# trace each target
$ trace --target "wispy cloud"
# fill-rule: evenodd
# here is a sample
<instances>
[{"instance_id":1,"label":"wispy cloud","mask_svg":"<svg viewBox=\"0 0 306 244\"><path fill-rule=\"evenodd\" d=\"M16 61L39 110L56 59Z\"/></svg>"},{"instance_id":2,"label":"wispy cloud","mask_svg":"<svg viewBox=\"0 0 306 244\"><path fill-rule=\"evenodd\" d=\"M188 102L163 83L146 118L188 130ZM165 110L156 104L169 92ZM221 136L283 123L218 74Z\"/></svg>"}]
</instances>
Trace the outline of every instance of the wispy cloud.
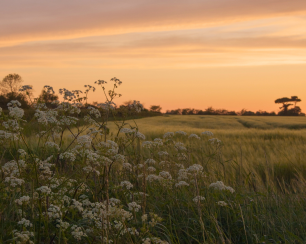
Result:
<instances>
[{"instance_id":1,"label":"wispy cloud","mask_svg":"<svg viewBox=\"0 0 306 244\"><path fill-rule=\"evenodd\" d=\"M168 30L175 30L206 27L222 25L236 22L281 16L286 16L302 14L306 14L306 2L303 0L261 0L252 1L238 0L191 0L187 1L183 0L169 0L165 1L155 0L118 0L114 1L106 0L74 0L76 1L60 0L47 1L31 0L24 1L16 0L12 0L5 3L5 7L0 9L1 22L0 23L0 45L8 45L27 41L44 40L51 40L83 37L97 35L103 35Z\"/></svg>"}]
</instances>

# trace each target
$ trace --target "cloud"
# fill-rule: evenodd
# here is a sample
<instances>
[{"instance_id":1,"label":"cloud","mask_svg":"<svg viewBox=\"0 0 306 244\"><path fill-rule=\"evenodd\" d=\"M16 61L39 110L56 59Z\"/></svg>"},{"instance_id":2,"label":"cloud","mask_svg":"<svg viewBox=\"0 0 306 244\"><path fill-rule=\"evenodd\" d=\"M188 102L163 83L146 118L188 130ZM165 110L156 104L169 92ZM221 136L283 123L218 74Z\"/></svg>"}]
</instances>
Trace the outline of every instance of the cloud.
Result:
<instances>
[{"instance_id":1,"label":"cloud","mask_svg":"<svg viewBox=\"0 0 306 244\"><path fill-rule=\"evenodd\" d=\"M183 0L169 0L165 1L157 0L118 0L114 1L108 0L77 0L73 1L65 0L42 1L36 0L29 0L25 1L17 0L10 0L5 3L5 8L0 8L0 15L2 20L0 23L0 45L12 45L12 43L20 43L30 41L67 39L98 35L110 35L137 32L164 31L206 27L224 25L231 23L281 16L290 16L306 13L306 1L302 0L258 0L254 1L236 0L191 0L187 1Z\"/></svg>"},{"instance_id":2,"label":"cloud","mask_svg":"<svg viewBox=\"0 0 306 244\"><path fill-rule=\"evenodd\" d=\"M213 66L280 64L305 63L306 43L306 29L294 28L299 25L306 26L306 18L286 17L256 20L213 27L197 29L147 32L80 38L60 40L36 41L15 45L0 48L0 63L4 66L44 67L48 66L57 67L82 67L86 66L116 68L161 68L181 68ZM287 30L291 30L288 35Z\"/></svg>"}]
</instances>

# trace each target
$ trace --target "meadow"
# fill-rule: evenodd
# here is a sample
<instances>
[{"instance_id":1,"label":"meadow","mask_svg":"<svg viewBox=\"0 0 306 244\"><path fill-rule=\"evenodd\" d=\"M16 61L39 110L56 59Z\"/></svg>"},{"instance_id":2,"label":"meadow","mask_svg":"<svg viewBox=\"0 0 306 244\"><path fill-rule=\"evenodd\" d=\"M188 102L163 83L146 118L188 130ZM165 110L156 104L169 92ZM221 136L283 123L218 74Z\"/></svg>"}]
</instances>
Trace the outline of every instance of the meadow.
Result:
<instances>
[{"instance_id":1,"label":"meadow","mask_svg":"<svg viewBox=\"0 0 306 244\"><path fill-rule=\"evenodd\" d=\"M232 116L161 116L130 120L144 108L136 101L123 109L127 119L108 121L110 113L115 113L112 106L120 81L114 80L114 87L106 96L106 101L97 108L87 107L88 113L79 119L80 104L73 101L74 93L65 90L63 100L54 109L48 108L43 104L37 104L34 118L30 121L23 121L24 112L17 101L11 101L8 114L1 113L0 142L1 146L0 219L1 243L141 243L145 244L192 243L306 243L306 197L305 192L306 180L305 157L306 117L254 117Z\"/></svg>"}]
</instances>

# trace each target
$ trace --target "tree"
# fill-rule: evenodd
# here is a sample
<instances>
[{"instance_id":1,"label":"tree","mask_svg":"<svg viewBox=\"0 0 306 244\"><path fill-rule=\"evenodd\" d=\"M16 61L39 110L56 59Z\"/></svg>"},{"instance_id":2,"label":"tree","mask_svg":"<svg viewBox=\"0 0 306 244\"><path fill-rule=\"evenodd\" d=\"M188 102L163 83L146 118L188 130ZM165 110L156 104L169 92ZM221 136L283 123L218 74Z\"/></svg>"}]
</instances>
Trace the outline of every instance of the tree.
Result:
<instances>
[{"instance_id":1,"label":"tree","mask_svg":"<svg viewBox=\"0 0 306 244\"><path fill-rule=\"evenodd\" d=\"M275 101L276 104L280 104L281 102L282 106L280 107L281 111L279 113L279 115L293 115L301 112L296 105L299 102L301 102L301 98L300 100L297 96L291 96L291 98L285 97L277 99ZM296 106L292 109L290 109L290 113L288 108L293 105ZM292 103L290 102L294 102L294 104Z\"/></svg>"},{"instance_id":2,"label":"tree","mask_svg":"<svg viewBox=\"0 0 306 244\"><path fill-rule=\"evenodd\" d=\"M54 94L53 90L52 92L51 92L46 89L43 89L41 93L38 98L38 101L41 102L45 103L47 107L53 107L51 103L55 101L58 100L58 96Z\"/></svg>"},{"instance_id":3,"label":"tree","mask_svg":"<svg viewBox=\"0 0 306 244\"><path fill-rule=\"evenodd\" d=\"M155 112L159 112L160 114L162 107L159 105L153 105L150 107L150 111Z\"/></svg>"},{"instance_id":4,"label":"tree","mask_svg":"<svg viewBox=\"0 0 306 244\"><path fill-rule=\"evenodd\" d=\"M20 84L23 82L22 78L19 74L13 73L14 74L9 74L3 78L2 82L0 84L1 89L1 93L5 94L8 93L18 93L19 90L21 86Z\"/></svg>"}]
</instances>

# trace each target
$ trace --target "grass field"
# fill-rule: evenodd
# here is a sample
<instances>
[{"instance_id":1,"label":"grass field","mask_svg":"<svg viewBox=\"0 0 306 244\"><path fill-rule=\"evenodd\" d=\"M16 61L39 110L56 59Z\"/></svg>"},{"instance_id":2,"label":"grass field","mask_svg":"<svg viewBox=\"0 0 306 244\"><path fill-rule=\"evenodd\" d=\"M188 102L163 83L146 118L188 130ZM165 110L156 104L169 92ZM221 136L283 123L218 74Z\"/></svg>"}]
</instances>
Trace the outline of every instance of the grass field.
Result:
<instances>
[{"instance_id":1,"label":"grass field","mask_svg":"<svg viewBox=\"0 0 306 244\"><path fill-rule=\"evenodd\" d=\"M290 178L297 172L302 173L306 178L306 128L306 117L258 117L228 116L187 116L173 115L171 116L162 116L149 118L139 119L135 121L139 127L141 132L146 135L148 140L160 137L165 133L170 131L174 132L178 130L182 130L188 133L195 133L199 134L204 131L208 130L214 133L214 136L222 141L222 154L225 160L233 160L237 162L243 161L244 166L248 165L255 166L259 164L266 164L275 166L277 170L274 174L279 174L283 177ZM134 121L126 121L132 125Z\"/></svg>"},{"instance_id":2,"label":"grass field","mask_svg":"<svg viewBox=\"0 0 306 244\"><path fill-rule=\"evenodd\" d=\"M133 131L117 134L114 122L108 121L109 133L100 133L89 134L89 127L98 129L105 128L103 124L98 126L93 120L79 125L58 127L57 122L67 117L60 115L47 124L34 122L27 123L20 134L20 140L11 139L12 132L16 132L16 123L6 131L2 131L1 163L0 202L0 241L6 243L133 243L152 244L181 243L289 243L306 243L306 117L253 117L231 116L161 116L125 121L124 128L128 131L135 126L145 135L145 139ZM211 136L201 135L205 131L213 132ZM218 138L221 142L210 143L212 138ZM187 135L168 132L185 131ZM45 115L42 110L42 122ZM11 121L4 116L4 121ZM25 124L16 120L21 125Z\"/></svg>"}]
</instances>

